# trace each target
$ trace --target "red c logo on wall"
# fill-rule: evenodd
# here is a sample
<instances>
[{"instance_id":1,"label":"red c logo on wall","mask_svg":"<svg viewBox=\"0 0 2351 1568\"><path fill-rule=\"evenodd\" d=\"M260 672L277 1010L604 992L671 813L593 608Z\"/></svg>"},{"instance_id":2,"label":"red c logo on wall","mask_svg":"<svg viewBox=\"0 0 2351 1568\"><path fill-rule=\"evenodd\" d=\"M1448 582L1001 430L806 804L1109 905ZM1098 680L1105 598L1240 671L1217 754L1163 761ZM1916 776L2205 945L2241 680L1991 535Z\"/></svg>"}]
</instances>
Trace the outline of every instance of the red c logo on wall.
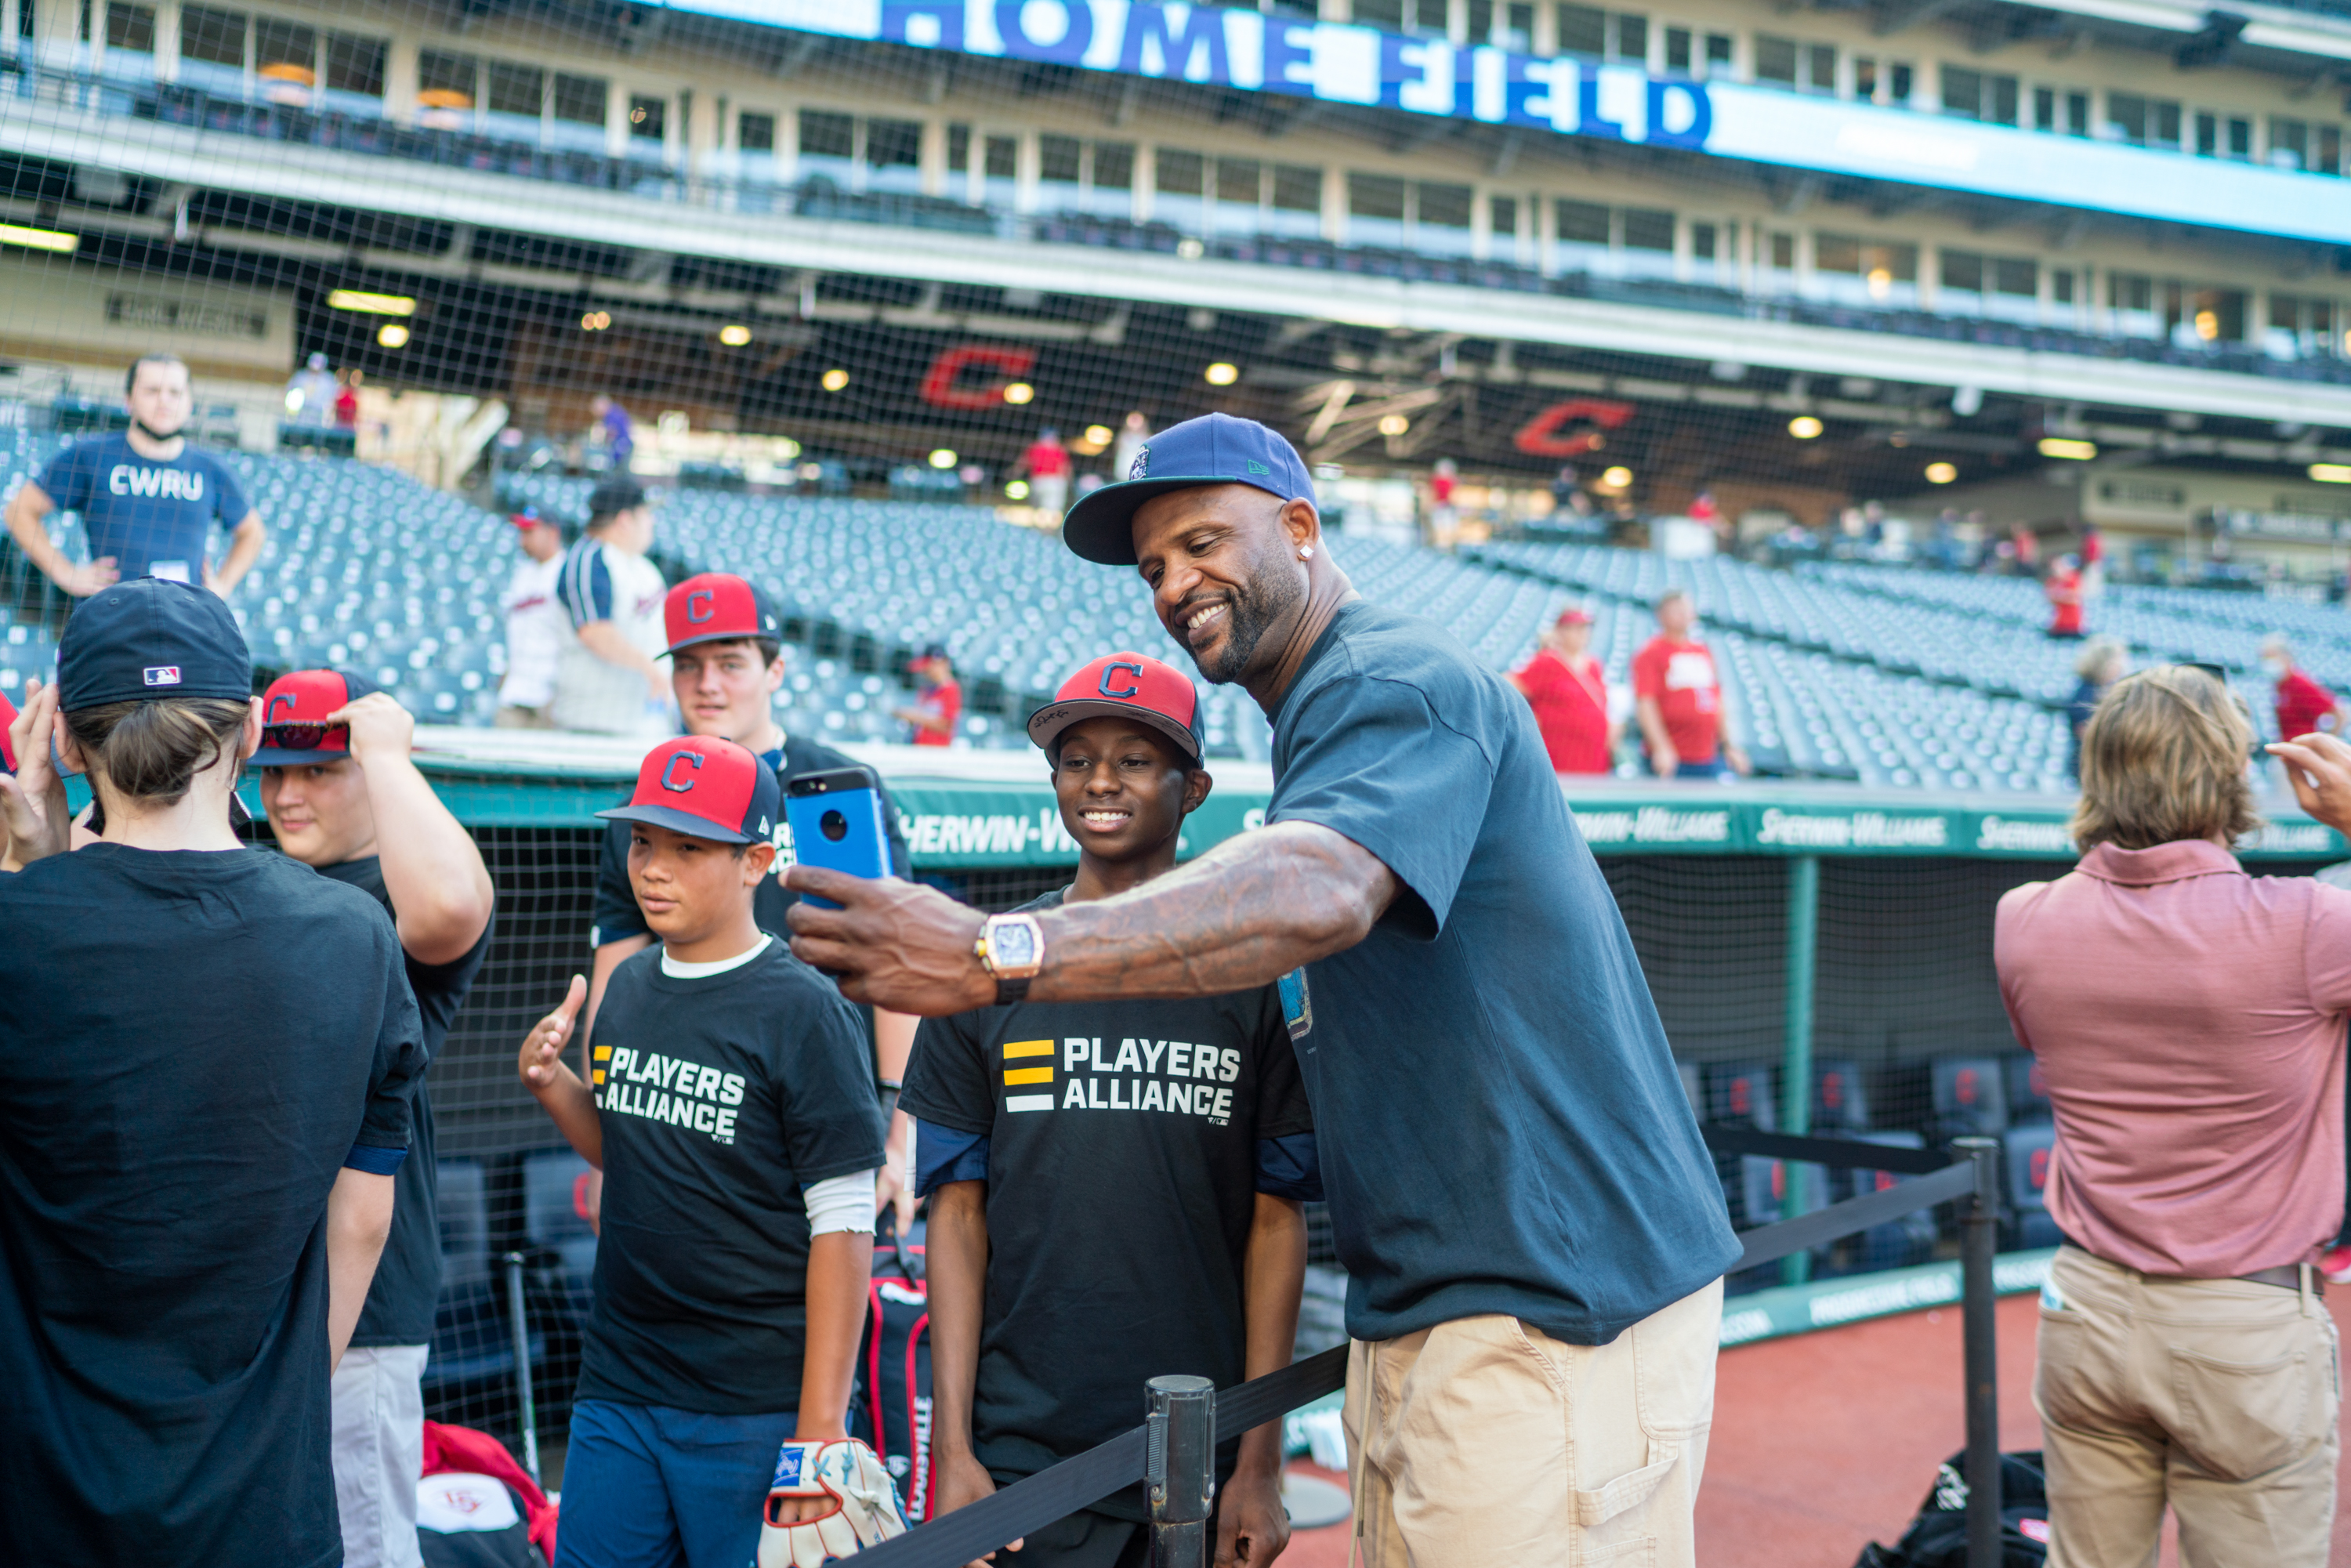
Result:
<instances>
[{"instance_id":1,"label":"red c logo on wall","mask_svg":"<svg viewBox=\"0 0 2351 1568\"><path fill-rule=\"evenodd\" d=\"M1636 411L1633 403L1592 398L1576 398L1551 405L1539 413L1515 434L1512 444L1520 453L1541 457L1571 457L1592 450L1599 444L1598 431L1616 429L1626 423ZM1597 428L1562 433L1562 426L1583 423Z\"/></svg>"},{"instance_id":2,"label":"red c logo on wall","mask_svg":"<svg viewBox=\"0 0 2351 1568\"><path fill-rule=\"evenodd\" d=\"M934 359L921 383L919 395L928 405L964 412L1002 408L1004 385L1027 374L1036 361L1035 350L1021 348L966 345L943 350ZM977 367L994 373L984 385L960 384L966 371Z\"/></svg>"}]
</instances>

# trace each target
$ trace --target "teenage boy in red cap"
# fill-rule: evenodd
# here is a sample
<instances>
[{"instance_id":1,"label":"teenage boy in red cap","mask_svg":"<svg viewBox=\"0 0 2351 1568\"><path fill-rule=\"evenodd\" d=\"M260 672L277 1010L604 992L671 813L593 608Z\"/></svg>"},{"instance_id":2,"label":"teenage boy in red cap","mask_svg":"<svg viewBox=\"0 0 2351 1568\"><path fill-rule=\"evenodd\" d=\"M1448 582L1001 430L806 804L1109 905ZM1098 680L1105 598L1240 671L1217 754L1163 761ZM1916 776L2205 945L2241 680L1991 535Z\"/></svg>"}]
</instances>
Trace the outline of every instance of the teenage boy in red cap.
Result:
<instances>
[{"instance_id":1,"label":"teenage boy in red cap","mask_svg":"<svg viewBox=\"0 0 2351 1568\"><path fill-rule=\"evenodd\" d=\"M796 774L853 767L853 759L814 740L787 734L774 720L770 705L787 673L780 651L780 618L766 594L738 575L705 572L671 588L664 604L672 686L688 734L730 739L758 754L780 783ZM605 836L598 873L587 1017L592 1028L608 980L622 962L653 944L653 928L637 904L628 869L630 834L625 822L615 821ZM914 1031L913 1018L879 1010L874 1014L875 1076L893 1093L903 1078ZM781 884L780 873L789 857L778 857L776 873L758 882L754 912L759 929L788 938L785 913L799 897ZM893 1125L882 1196L893 1198L904 1186L904 1126ZM906 876L911 864L895 810L884 790L883 803L893 873Z\"/></svg>"},{"instance_id":2,"label":"teenage boy in red cap","mask_svg":"<svg viewBox=\"0 0 2351 1568\"><path fill-rule=\"evenodd\" d=\"M852 1549L904 1528L886 1469L844 1434L855 1353L865 1310L883 1127L856 1013L756 920L756 894L772 868L781 794L773 768L727 739L685 737L656 747L643 760L630 804L598 814L624 826L632 885L662 950L638 953L615 972L591 1029L588 1082L560 1060L588 989L575 976L564 1002L522 1042L517 1070L577 1152L607 1175L594 1286L566 1466L559 1568L685 1563L696 1568L795 1562L799 1517L816 1512L803 1479L813 1472L835 1479Z\"/></svg>"},{"instance_id":3,"label":"teenage boy in red cap","mask_svg":"<svg viewBox=\"0 0 2351 1568\"><path fill-rule=\"evenodd\" d=\"M1611 769L1621 725L1611 714L1608 690L1602 664L1587 652L1593 618L1586 609L1570 605L1542 634L1538 651L1509 678L1528 699L1554 771L1564 774L1605 774Z\"/></svg>"},{"instance_id":4,"label":"teenage boy in red cap","mask_svg":"<svg viewBox=\"0 0 2351 1568\"><path fill-rule=\"evenodd\" d=\"M411 759L413 718L361 674L315 668L278 677L263 695L263 743L249 762L261 769L261 798L278 848L324 876L365 891L392 916L422 1022L426 1061L436 1056L485 960L492 939L494 890L480 852ZM346 1568L413 1568L422 1562L415 1524L423 1419L422 1387L441 1280L434 1123L421 1071L413 1103L411 1156L399 1169L392 1229L349 1350L332 1379L333 1458Z\"/></svg>"},{"instance_id":5,"label":"teenage boy in red cap","mask_svg":"<svg viewBox=\"0 0 2351 1568\"><path fill-rule=\"evenodd\" d=\"M1128 1426L1145 1379L1166 1372L1207 1375L1222 1387L1279 1369L1290 1360L1307 1250L1301 1200L1321 1197L1311 1119L1277 986L1210 998L999 1005L922 1023L904 1103L919 1122L920 1188L930 1195L927 1247L938 1508L950 1511L1114 1436ZM1185 674L1153 658L1120 652L1086 664L1029 720L1029 736L1047 752L1062 821L1081 848L1075 882L1023 907L1045 910L1125 893L1174 867L1185 819L1210 792L1196 732L1196 692ZM1277 1425L1220 1435L1217 1562L1264 1568L1287 1544ZM1149 1538L1141 1488L1133 1486L1025 1539L1019 1568L1125 1568L1144 1563Z\"/></svg>"}]
</instances>

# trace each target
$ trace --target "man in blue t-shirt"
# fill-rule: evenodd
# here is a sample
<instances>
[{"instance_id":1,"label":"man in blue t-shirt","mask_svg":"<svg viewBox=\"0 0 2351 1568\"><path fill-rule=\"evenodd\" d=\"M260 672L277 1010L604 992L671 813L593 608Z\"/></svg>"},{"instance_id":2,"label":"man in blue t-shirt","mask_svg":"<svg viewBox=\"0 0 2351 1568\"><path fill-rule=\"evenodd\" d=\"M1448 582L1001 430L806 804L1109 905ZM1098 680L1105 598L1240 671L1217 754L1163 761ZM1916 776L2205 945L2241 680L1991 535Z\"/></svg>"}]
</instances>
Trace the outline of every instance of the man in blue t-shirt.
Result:
<instances>
[{"instance_id":1,"label":"man in blue t-shirt","mask_svg":"<svg viewBox=\"0 0 2351 1568\"><path fill-rule=\"evenodd\" d=\"M930 1016L1019 998L1054 1002L1227 993L1278 980L1313 1115L1338 1250L1349 1274L1347 1429L1366 1568L1431 1563L1583 1562L1633 1552L1664 1568L1693 1564L1692 1513L1710 1425L1721 1276L1740 1251L1625 927L1594 859L1576 830L1524 699L1439 627L1364 601L1325 549L1311 480L1290 443L1260 424L1217 413L1161 432L1137 455L1124 482L1097 489L1068 515L1064 542L1084 559L1139 569L1162 623L1210 681L1243 685L1273 721L1275 787L1264 827L1210 849L1181 872L1115 896L1020 916L982 916L929 889L793 867L787 885L844 905L793 909L794 951L859 999Z\"/></svg>"},{"instance_id":2,"label":"man in blue t-shirt","mask_svg":"<svg viewBox=\"0 0 2351 1568\"><path fill-rule=\"evenodd\" d=\"M183 433L193 408L188 366L174 355L149 354L135 361L126 378L126 400L132 420L129 431L78 442L58 455L9 500L5 517L9 531L28 559L68 594L84 598L118 580L152 576L203 585L226 597L257 560L266 538L263 522L221 460L192 445ZM56 509L79 513L92 559L76 564L49 538L45 519ZM215 522L230 532L230 549L217 567L208 558L210 530Z\"/></svg>"}]
</instances>

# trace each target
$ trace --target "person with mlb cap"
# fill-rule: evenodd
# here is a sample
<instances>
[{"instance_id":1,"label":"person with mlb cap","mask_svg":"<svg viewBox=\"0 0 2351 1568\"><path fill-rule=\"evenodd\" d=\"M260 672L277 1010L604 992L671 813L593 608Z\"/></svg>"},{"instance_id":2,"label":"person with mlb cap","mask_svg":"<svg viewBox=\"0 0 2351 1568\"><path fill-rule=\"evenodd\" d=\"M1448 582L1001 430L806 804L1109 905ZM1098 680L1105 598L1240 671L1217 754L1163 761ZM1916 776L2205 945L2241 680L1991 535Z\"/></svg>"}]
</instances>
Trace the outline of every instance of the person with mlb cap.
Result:
<instances>
[{"instance_id":1,"label":"person with mlb cap","mask_svg":"<svg viewBox=\"0 0 2351 1568\"><path fill-rule=\"evenodd\" d=\"M1118 894L1017 916L984 916L927 888L792 868L790 885L842 905L793 909L794 950L855 998L931 1016L1019 997L1062 1004L1229 993L1279 981L1315 1119L1354 1346L1345 1404L1358 1528L1367 1568L1432 1563L1544 1563L1640 1551L1666 1568L1695 1562L1692 1515L1710 1423L1722 1275L1740 1249L1625 926L1517 691L1439 627L1363 601L1327 547L1311 476L1289 441L1256 422L1211 413L1154 435L1123 481L1084 497L1065 518L1063 542L1082 559L1138 572L1163 625L1210 681L1242 685L1272 721L1275 787L1263 828L1212 847L1184 868Z\"/></svg>"},{"instance_id":2,"label":"person with mlb cap","mask_svg":"<svg viewBox=\"0 0 2351 1568\"><path fill-rule=\"evenodd\" d=\"M623 475L606 478L591 492L585 536L564 554L556 589L567 622L559 654L550 715L559 728L617 735L654 736L671 731L669 673L661 666L665 579L647 555L655 538L655 517L641 485Z\"/></svg>"},{"instance_id":3,"label":"person with mlb cap","mask_svg":"<svg viewBox=\"0 0 2351 1568\"><path fill-rule=\"evenodd\" d=\"M1301 1201L1321 1198L1311 1123L1277 988L1269 984L1226 996L1165 1000L1013 1001L923 1022L903 1102L917 1119L921 1189L930 1196L927 1243L937 1509L949 1511L1124 1431L1143 1382L1163 1373L1196 1374L1226 1386L1289 1364L1307 1258ZM1024 906L1016 919L1119 894L1171 871L1186 821L1213 787L1200 758L1196 689L1180 671L1137 653L1113 653L1082 666L1029 722L1029 736L1047 754L1062 823L1080 849L1074 882ZM1219 1433L1217 1563L1261 1568L1282 1551L1290 1533L1280 1497L1280 1427ZM1140 1568L1150 1546L1144 1489L1134 1485L1026 1538L1016 1561L1023 1568Z\"/></svg>"},{"instance_id":4,"label":"person with mlb cap","mask_svg":"<svg viewBox=\"0 0 2351 1568\"><path fill-rule=\"evenodd\" d=\"M563 527L530 507L508 518L517 529L521 559L517 561L500 605L506 618L506 670L500 685L494 722L500 727L552 728L551 707L565 635L565 612L558 592L566 550Z\"/></svg>"},{"instance_id":5,"label":"person with mlb cap","mask_svg":"<svg viewBox=\"0 0 2351 1568\"><path fill-rule=\"evenodd\" d=\"M853 1010L758 924L756 896L773 862L782 793L773 768L744 747L719 737L687 737L660 744L644 758L630 802L599 814L629 831L628 873L660 952L640 951L617 968L588 1031L585 1078L561 1060L588 992L584 977L522 1043L517 1071L576 1151L605 1175L594 1289L568 1448L558 1568L687 1563L690 1568L813 1567L848 1530L852 1546L904 1529L886 1470L844 1432L865 1305L883 1131L862 1030Z\"/></svg>"},{"instance_id":6,"label":"person with mlb cap","mask_svg":"<svg viewBox=\"0 0 2351 1568\"><path fill-rule=\"evenodd\" d=\"M1509 679L1528 700L1554 770L1562 774L1604 774L1610 771L1622 724L1612 709L1611 695L1601 663L1587 653L1593 618L1589 611L1571 604L1542 633L1538 650Z\"/></svg>"},{"instance_id":7,"label":"person with mlb cap","mask_svg":"<svg viewBox=\"0 0 2351 1568\"><path fill-rule=\"evenodd\" d=\"M422 1017L426 1061L436 1056L486 956L492 938L494 893L480 851L410 758L414 721L395 700L357 673L316 668L279 676L262 695L263 743L248 764L261 769L260 797L278 848L321 875L368 893L394 919L406 974ZM416 1535L416 1478L423 1451L422 1378L432 1337L441 1276L434 1121L422 1075L413 1092L410 1158L401 1167L392 1230L364 1308L333 1383L334 1459L347 1568L413 1568L422 1561Z\"/></svg>"},{"instance_id":8,"label":"person with mlb cap","mask_svg":"<svg viewBox=\"0 0 2351 1568\"><path fill-rule=\"evenodd\" d=\"M681 582L664 597L664 619L672 689L689 734L731 739L758 754L780 783L796 774L855 767L852 758L805 737L787 734L774 720L771 703L785 677L780 616L765 592L733 573L703 573ZM592 1026L609 978L622 962L653 944L654 933L634 895L627 862L631 841L627 823L613 821L601 850L590 944L594 950L586 1014ZM915 1031L914 1019L883 1010L873 1019L878 1077L886 1092L895 1093ZM786 937L785 913L798 896L782 886L782 856L754 895L758 928ZM893 1200L905 1191L904 1152L909 1124L893 1121L883 1196ZM896 811L883 790L883 804L894 874L906 875L911 863ZM902 1219L911 1215L911 1197L902 1201Z\"/></svg>"},{"instance_id":9,"label":"person with mlb cap","mask_svg":"<svg viewBox=\"0 0 2351 1568\"><path fill-rule=\"evenodd\" d=\"M329 1566L344 1560L331 1459L330 1376L357 1321L394 1211L394 1181L409 1153L411 1092L424 1065L423 1038L392 921L376 901L282 856L248 851L231 825L238 767L262 738L246 646L225 602L199 587L152 577L106 587L78 606L61 641L57 685L32 691L13 738L21 770L0 792L26 869L0 883L0 1563L224 1563ZM58 758L88 777L104 812L103 838L68 854Z\"/></svg>"},{"instance_id":10,"label":"person with mlb cap","mask_svg":"<svg viewBox=\"0 0 2351 1568\"><path fill-rule=\"evenodd\" d=\"M908 671L922 683L916 704L893 710L893 716L910 726L912 745L946 747L953 743L963 704L962 689L946 646L934 642L908 664Z\"/></svg>"}]
</instances>

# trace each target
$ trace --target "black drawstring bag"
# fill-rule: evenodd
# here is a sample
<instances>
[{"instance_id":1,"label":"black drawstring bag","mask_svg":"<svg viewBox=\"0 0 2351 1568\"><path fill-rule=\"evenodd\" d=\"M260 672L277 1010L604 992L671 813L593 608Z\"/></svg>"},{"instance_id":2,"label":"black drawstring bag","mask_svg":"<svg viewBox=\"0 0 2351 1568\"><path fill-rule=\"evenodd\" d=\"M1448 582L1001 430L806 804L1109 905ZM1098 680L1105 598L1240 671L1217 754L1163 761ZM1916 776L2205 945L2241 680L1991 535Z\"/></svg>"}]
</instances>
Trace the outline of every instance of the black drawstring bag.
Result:
<instances>
[{"instance_id":1,"label":"black drawstring bag","mask_svg":"<svg viewBox=\"0 0 2351 1568\"><path fill-rule=\"evenodd\" d=\"M1896 1546L1867 1545L1854 1568L1967 1568L1967 1505L1969 1493L1963 1450L1940 1465L1935 1486ZM2033 1451L2001 1455L2001 1568L2042 1568L2046 1562L2049 1530L2043 1453Z\"/></svg>"}]
</instances>

